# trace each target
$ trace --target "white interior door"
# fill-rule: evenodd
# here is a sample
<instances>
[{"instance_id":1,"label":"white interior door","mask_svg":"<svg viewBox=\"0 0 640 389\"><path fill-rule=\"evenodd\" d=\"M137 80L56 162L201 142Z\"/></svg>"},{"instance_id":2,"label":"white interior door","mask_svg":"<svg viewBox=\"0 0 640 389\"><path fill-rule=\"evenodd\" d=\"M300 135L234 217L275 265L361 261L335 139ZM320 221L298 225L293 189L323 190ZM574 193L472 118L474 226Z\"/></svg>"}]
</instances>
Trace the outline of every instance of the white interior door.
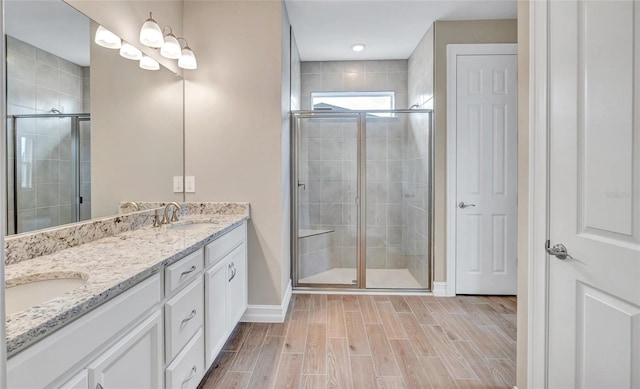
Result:
<instances>
[{"instance_id":1,"label":"white interior door","mask_svg":"<svg viewBox=\"0 0 640 389\"><path fill-rule=\"evenodd\" d=\"M553 388L640 388L640 27L640 1L580 1L572 0L549 3L549 205L549 234L551 245L563 244L571 257L548 256L548 387Z\"/></svg>"},{"instance_id":2,"label":"white interior door","mask_svg":"<svg viewBox=\"0 0 640 389\"><path fill-rule=\"evenodd\" d=\"M514 53L497 55L457 55L456 96L456 208L456 294L483 294L516 295L517 192L517 57Z\"/></svg>"}]
</instances>

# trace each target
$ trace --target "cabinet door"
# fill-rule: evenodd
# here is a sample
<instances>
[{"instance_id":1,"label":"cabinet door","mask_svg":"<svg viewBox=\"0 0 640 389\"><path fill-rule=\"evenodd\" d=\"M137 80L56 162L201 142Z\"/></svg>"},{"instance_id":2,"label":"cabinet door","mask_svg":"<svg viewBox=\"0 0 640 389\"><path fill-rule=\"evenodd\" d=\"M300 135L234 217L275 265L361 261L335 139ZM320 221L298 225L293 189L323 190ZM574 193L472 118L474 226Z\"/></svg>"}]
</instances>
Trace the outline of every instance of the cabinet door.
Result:
<instances>
[{"instance_id":1,"label":"cabinet door","mask_svg":"<svg viewBox=\"0 0 640 389\"><path fill-rule=\"evenodd\" d=\"M226 298L228 278L228 261L222 260L210 269L205 272L205 337L206 367L210 367L224 344L228 335L226 316Z\"/></svg>"},{"instance_id":2,"label":"cabinet door","mask_svg":"<svg viewBox=\"0 0 640 389\"><path fill-rule=\"evenodd\" d=\"M89 383L88 370L84 368L83 370L61 386L59 389L89 389Z\"/></svg>"},{"instance_id":3,"label":"cabinet door","mask_svg":"<svg viewBox=\"0 0 640 389\"><path fill-rule=\"evenodd\" d=\"M151 314L145 321L127 333L127 335L95 360L88 368L89 372L90 389L111 389L115 388L122 389L142 389L146 388L155 389L163 387L163 357L162 353L163 347L163 330L161 310L159 309Z\"/></svg>"},{"instance_id":4,"label":"cabinet door","mask_svg":"<svg viewBox=\"0 0 640 389\"><path fill-rule=\"evenodd\" d=\"M227 263L228 278L227 301L227 330L231 331L239 321L247 308L247 285L246 244L242 244L229 254L228 258L225 262Z\"/></svg>"}]
</instances>

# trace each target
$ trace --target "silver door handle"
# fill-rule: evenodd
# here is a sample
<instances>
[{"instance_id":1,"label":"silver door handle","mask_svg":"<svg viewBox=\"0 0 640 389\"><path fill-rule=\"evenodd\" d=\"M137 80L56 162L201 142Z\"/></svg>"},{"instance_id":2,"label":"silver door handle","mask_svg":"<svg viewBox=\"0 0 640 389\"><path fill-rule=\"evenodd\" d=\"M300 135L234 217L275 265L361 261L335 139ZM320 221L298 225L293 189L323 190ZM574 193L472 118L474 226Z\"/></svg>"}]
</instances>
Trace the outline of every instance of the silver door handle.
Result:
<instances>
[{"instance_id":1,"label":"silver door handle","mask_svg":"<svg viewBox=\"0 0 640 389\"><path fill-rule=\"evenodd\" d=\"M193 309L190 314L181 321L181 326L185 325L185 323L186 323L195 317L197 313L196 309Z\"/></svg>"},{"instance_id":2,"label":"silver door handle","mask_svg":"<svg viewBox=\"0 0 640 389\"><path fill-rule=\"evenodd\" d=\"M102 385L99 383L97 383L96 388L97 389L104 389Z\"/></svg>"},{"instance_id":3,"label":"silver door handle","mask_svg":"<svg viewBox=\"0 0 640 389\"><path fill-rule=\"evenodd\" d=\"M197 370L196 366L193 366L191 370L191 371L190 375L183 380L181 384L181 387L184 387L185 384L195 377Z\"/></svg>"},{"instance_id":4,"label":"silver door handle","mask_svg":"<svg viewBox=\"0 0 640 389\"><path fill-rule=\"evenodd\" d=\"M564 245L560 243L556 244L552 247L549 247L550 244L548 240L546 249L547 253L556 257L561 260L565 260L567 258L573 259L573 257L569 255L567 249Z\"/></svg>"},{"instance_id":5,"label":"silver door handle","mask_svg":"<svg viewBox=\"0 0 640 389\"><path fill-rule=\"evenodd\" d=\"M184 271L180 274L180 278L195 271L196 270L196 266L194 265L192 265L190 269L186 271Z\"/></svg>"},{"instance_id":6,"label":"silver door handle","mask_svg":"<svg viewBox=\"0 0 640 389\"><path fill-rule=\"evenodd\" d=\"M473 204L468 204L464 202L460 202L458 205L459 208L463 209L469 207L474 207L477 205Z\"/></svg>"}]
</instances>

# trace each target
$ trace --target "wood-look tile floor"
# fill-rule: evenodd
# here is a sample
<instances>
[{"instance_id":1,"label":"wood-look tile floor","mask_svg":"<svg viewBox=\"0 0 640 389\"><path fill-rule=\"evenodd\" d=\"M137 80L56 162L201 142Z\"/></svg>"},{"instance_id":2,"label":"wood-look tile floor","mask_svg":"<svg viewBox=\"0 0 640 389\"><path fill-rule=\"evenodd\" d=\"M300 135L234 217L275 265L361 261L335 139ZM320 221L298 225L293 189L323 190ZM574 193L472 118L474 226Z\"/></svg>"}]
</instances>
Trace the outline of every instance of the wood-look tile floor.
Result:
<instances>
[{"instance_id":1,"label":"wood-look tile floor","mask_svg":"<svg viewBox=\"0 0 640 389\"><path fill-rule=\"evenodd\" d=\"M516 297L500 297L460 296L456 297L320 295L297 294L292 297L285 322L281 324L239 323L206 378L200 385L202 389L225 388L386 388L510 388L515 385L516 359Z\"/></svg>"}]
</instances>

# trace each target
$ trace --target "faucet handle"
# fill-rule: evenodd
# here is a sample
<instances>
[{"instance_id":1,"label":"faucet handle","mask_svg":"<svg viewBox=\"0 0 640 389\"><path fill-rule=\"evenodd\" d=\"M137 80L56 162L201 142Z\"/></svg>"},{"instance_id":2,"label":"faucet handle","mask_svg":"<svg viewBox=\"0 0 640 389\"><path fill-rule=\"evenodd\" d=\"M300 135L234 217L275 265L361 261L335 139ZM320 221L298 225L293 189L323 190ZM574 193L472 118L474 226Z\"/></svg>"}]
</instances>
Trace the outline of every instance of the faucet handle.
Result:
<instances>
[{"instance_id":1,"label":"faucet handle","mask_svg":"<svg viewBox=\"0 0 640 389\"><path fill-rule=\"evenodd\" d=\"M154 219L153 226L154 227L160 227L161 225L159 221L159 214L157 208L154 212L153 219Z\"/></svg>"},{"instance_id":2,"label":"faucet handle","mask_svg":"<svg viewBox=\"0 0 640 389\"><path fill-rule=\"evenodd\" d=\"M171 219L170 221L173 222L179 221L178 216L178 212L180 209L179 205L178 207L174 207L174 208Z\"/></svg>"}]
</instances>

